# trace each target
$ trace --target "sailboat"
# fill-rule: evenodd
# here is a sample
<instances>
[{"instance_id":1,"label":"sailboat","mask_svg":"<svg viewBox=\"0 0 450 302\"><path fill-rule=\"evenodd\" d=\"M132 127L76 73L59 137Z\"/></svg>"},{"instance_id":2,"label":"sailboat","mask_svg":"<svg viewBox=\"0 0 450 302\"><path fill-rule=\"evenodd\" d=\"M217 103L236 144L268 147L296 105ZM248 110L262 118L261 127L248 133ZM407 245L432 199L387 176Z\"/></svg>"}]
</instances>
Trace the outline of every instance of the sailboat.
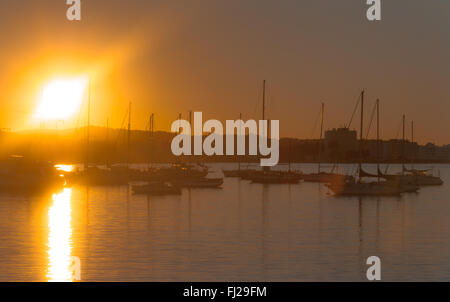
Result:
<instances>
[{"instance_id":1,"label":"sailboat","mask_svg":"<svg viewBox=\"0 0 450 302\"><path fill-rule=\"evenodd\" d=\"M377 177L378 179L383 178L389 182L393 182L399 186L402 193L414 193L418 191L419 187L416 182L415 179L407 175L401 175L398 177L389 178L382 174L380 170L379 149L379 140L380 142L379 135L379 101L378 99L376 104L377 112L377 174L375 175L368 173L363 170L361 170L362 175L368 177Z\"/></svg>"},{"instance_id":2,"label":"sailboat","mask_svg":"<svg viewBox=\"0 0 450 302\"><path fill-rule=\"evenodd\" d=\"M381 181L379 175L372 175L362 170L363 139L363 127L364 105L364 90L361 93L361 114L360 137L360 142L359 146L360 152L359 171L359 177L358 181L354 180L348 180L343 183L341 182L332 182L326 186L336 195L361 196L393 196L402 194L402 189L400 185L397 181ZM376 104L377 108L377 152L378 154L379 132L379 101L378 99ZM362 182L362 177L378 177L377 181L373 182ZM379 156L377 156L377 166L379 161Z\"/></svg>"},{"instance_id":3,"label":"sailboat","mask_svg":"<svg viewBox=\"0 0 450 302\"><path fill-rule=\"evenodd\" d=\"M90 125L90 114L91 92L91 85L89 82L89 92L87 108L87 116L86 139L86 150L84 166L83 170L79 171L71 172L65 175L68 183L71 184L78 184L98 186L114 186L127 185L129 180L129 173L123 173L123 171L118 171L118 169L114 167L104 169L97 166L89 166L89 157ZM130 128L131 113L129 113L129 134ZM131 102L130 104L130 111L131 109ZM129 142L129 135L128 140Z\"/></svg>"},{"instance_id":4,"label":"sailboat","mask_svg":"<svg viewBox=\"0 0 450 302\"><path fill-rule=\"evenodd\" d=\"M249 175L255 171L257 171L255 169L251 169L247 168L246 169L242 169L240 160L238 160L238 169L232 170L234 169L230 170L222 169L222 171L225 177L233 177L246 178L247 175ZM242 112L239 117L239 118L242 122ZM239 129L239 135L241 135L241 129Z\"/></svg>"},{"instance_id":5,"label":"sailboat","mask_svg":"<svg viewBox=\"0 0 450 302\"><path fill-rule=\"evenodd\" d=\"M418 186L428 186L443 185L443 181L439 176L435 176L431 174L428 173L434 169L416 169L413 167L410 169L405 168L407 167L402 167L402 171L410 173L414 178ZM412 120L411 127L412 136L411 139L414 144L414 123Z\"/></svg>"},{"instance_id":6,"label":"sailboat","mask_svg":"<svg viewBox=\"0 0 450 302\"><path fill-rule=\"evenodd\" d=\"M291 169L291 149L289 144L289 154L288 171L279 171L274 170L264 171L260 171L260 173L256 173L251 176L250 179L252 183L271 184L295 184L299 183L302 179L302 175L298 172Z\"/></svg>"},{"instance_id":7,"label":"sailboat","mask_svg":"<svg viewBox=\"0 0 450 302\"><path fill-rule=\"evenodd\" d=\"M230 170L222 169L222 171L225 177L241 177L241 163L239 159L238 161L238 169L236 170ZM243 121L242 120L242 112L239 117L239 120ZM239 134L237 135L240 135L241 129L239 129Z\"/></svg>"},{"instance_id":8,"label":"sailboat","mask_svg":"<svg viewBox=\"0 0 450 302\"><path fill-rule=\"evenodd\" d=\"M170 182L177 187L183 188L220 188L223 183L223 178L212 178L201 177L197 178L187 178L175 179Z\"/></svg>"},{"instance_id":9,"label":"sailboat","mask_svg":"<svg viewBox=\"0 0 450 302\"><path fill-rule=\"evenodd\" d=\"M181 187L194 187L202 185L216 186L221 185L211 180L205 180L205 177L208 173L208 169L204 167L197 169L186 164L177 164L167 168L160 168L158 169L150 167L151 161L150 153L146 171L142 171L132 170L131 178L132 180L145 181L144 184L132 184L132 190L134 194L156 195L160 196L165 195L181 195ZM154 127L154 114L151 114L149 122L149 126L150 140L153 141Z\"/></svg>"},{"instance_id":10,"label":"sailboat","mask_svg":"<svg viewBox=\"0 0 450 302\"><path fill-rule=\"evenodd\" d=\"M271 170L270 167L263 167L263 169L261 170L247 171L243 178L249 180L254 183L275 184L292 184L299 183L302 177L300 173L293 171L289 168L289 171L279 171ZM266 86L266 82L264 79L263 84L263 96L262 103L263 101L262 116L262 120L265 121L265 104ZM269 130L267 136L270 141ZM263 132L263 137L265 134Z\"/></svg>"},{"instance_id":11,"label":"sailboat","mask_svg":"<svg viewBox=\"0 0 450 302\"><path fill-rule=\"evenodd\" d=\"M173 164L169 167L157 169L151 174L159 180L166 181L178 188L216 188L220 187L223 183L223 178L208 178L209 170L207 166L200 163L179 162ZM181 122L181 113L178 118ZM190 118L190 123L192 123L191 116Z\"/></svg>"},{"instance_id":12,"label":"sailboat","mask_svg":"<svg viewBox=\"0 0 450 302\"><path fill-rule=\"evenodd\" d=\"M422 170L411 168L413 169L407 169L405 166L405 157L404 146L406 141L405 136L405 115L403 115L402 122L403 127L402 148L402 171L398 174L384 174L378 169L378 173L384 178L388 180L394 180L399 182L410 187L413 185L416 186L434 186L441 185L444 183L440 177L429 174L430 169L422 169ZM412 123L412 142L414 138L414 123Z\"/></svg>"},{"instance_id":13,"label":"sailboat","mask_svg":"<svg viewBox=\"0 0 450 302\"><path fill-rule=\"evenodd\" d=\"M320 144L322 140L323 134L324 111L325 107L324 102L321 105L321 119L320 136L319 140L318 163L318 168L317 173L302 174L302 179L306 182L316 182L323 183L340 182L344 182L347 180L351 180L351 176L344 175L342 174L334 173L334 166L331 172L327 172L321 171L321 148Z\"/></svg>"},{"instance_id":14,"label":"sailboat","mask_svg":"<svg viewBox=\"0 0 450 302\"><path fill-rule=\"evenodd\" d=\"M413 171L411 175L413 176L416 182L419 186L439 186L444 184L443 180L438 176L431 175L426 172L415 170L417 171Z\"/></svg>"},{"instance_id":15,"label":"sailboat","mask_svg":"<svg viewBox=\"0 0 450 302\"><path fill-rule=\"evenodd\" d=\"M172 185L172 184L166 182L156 175L154 174L156 170L151 167L151 155L149 151L148 157L147 168L145 171L139 170L140 171L134 170L131 176L131 180L140 181L146 181L142 184L131 184L132 192L135 194L141 194L158 196L169 195L181 195L181 189ZM149 133L149 141L153 143L154 135L154 115L153 113L150 115L148 127Z\"/></svg>"}]
</instances>

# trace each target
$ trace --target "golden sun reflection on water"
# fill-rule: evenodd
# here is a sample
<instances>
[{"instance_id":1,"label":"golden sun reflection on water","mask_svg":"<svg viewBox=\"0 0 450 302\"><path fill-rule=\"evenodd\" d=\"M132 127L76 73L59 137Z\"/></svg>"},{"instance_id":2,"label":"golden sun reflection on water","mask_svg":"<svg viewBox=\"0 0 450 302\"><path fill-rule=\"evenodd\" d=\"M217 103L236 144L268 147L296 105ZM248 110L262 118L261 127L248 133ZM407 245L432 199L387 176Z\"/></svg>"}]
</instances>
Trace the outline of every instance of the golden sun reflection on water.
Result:
<instances>
[{"instance_id":1,"label":"golden sun reflection on water","mask_svg":"<svg viewBox=\"0 0 450 302\"><path fill-rule=\"evenodd\" d=\"M71 210L71 199L72 189L66 188L60 193L53 195L53 204L50 208L48 214L49 218L48 223L49 230L48 241L48 272L47 277L49 281L69 282L73 281L73 273L70 267L72 262L71 254L72 246Z\"/></svg>"},{"instance_id":2,"label":"golden sun reflection on water","mask_svg":"<svg viewBox=\"0 0 450 302\"><path fill-rule=\"evenodd\" d=\"M58 171L67 172L72 172L73 170L73 166L71 165L65 165L61 164L59 165L55 165L55 167Z\"/></svg>"}]
</instances>

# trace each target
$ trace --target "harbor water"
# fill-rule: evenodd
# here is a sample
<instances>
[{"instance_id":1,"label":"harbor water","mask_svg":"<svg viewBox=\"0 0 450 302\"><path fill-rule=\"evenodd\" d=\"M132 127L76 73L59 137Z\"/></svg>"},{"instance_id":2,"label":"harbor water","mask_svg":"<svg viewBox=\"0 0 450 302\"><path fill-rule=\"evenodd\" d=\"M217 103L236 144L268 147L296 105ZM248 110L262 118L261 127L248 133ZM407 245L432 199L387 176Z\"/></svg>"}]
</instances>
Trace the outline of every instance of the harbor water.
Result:
<instances>
[{"instance_id":1,"label":"harbor water","mask_svg":"<svg viewBox=\"0 0 450 302\"><path fill-rule=\"evenodd\" d=\"M180 196L157 196L133 195L129 187L95 187L77 186L37 196L25 196L0 193L0 281L53 281L70 279L69 264L73 256L80 258L81 281L366 281L367 257L378 256L381 260L382 281L450 281L450 165L433 165L444 181L444 186L421 188L418 193L403 194L399 197L334 197L323 184L309 183L274 185L255 184L235 178L225 178L221 189L184 189ZM222 168L229 169L236 168L236 164L208 164L217 176ZM314 164L294 164L292 168L308 173L317 169ZM341 172L354 172L354 165L341 165ZM392 165L391 171L400 171L399 165ZM374 165L367 165L367 171L375 171ZM416 165L426 168L431 165Z\"/></svg>"}]
</instances>

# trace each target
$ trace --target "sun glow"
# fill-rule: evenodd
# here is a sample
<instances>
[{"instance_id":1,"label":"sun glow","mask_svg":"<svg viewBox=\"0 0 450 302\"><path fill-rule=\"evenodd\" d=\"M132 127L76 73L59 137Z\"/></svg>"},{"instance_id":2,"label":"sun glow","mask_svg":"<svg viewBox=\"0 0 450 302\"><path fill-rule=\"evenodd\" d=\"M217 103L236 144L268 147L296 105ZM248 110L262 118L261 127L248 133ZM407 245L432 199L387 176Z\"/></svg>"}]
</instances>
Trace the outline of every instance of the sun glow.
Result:
<instances>
[{"instance_id":1,"label":"sun glow","mask_svg":"<svg viewBox=\"0 0 450 302\"><path fill-rule=\"evenodd\" d=\"M52 81L45 86L41 95L35 117L42 120L63 120L69 118L78 111L81 105L88 81L86 77L77 77L79 78L57 79Z\"/></svg>"},{"instance_id":2,"label":"sun glow","mask_svg":"<svg viewBox=\"0 0 450 302\"><path fill-rule=\"evenodd\" d=\"M58 171L67 172L72 172L73 170L73 166L71 165L57 164L59 165L55 165L55 167Z\"/></svg>"}]
</instances>

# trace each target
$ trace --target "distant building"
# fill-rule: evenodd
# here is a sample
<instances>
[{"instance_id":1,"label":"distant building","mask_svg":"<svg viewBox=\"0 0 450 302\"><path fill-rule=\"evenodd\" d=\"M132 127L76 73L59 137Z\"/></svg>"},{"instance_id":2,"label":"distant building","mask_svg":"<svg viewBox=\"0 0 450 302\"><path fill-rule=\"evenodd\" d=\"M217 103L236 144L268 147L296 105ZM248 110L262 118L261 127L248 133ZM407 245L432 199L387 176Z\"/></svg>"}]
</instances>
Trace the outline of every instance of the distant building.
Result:
<instances>
[{"instance_id":1,"label":"distant building","mask_svg":"<svg viewBox=\"0 0 450 302\"><path fill-rule=\"evenodd\" d=\"M425 146L421 146L418 148L419 158L425 161L433 161L446 162L450 161L450 145L440 146L435 146L437 145L431 143L427 143Z\"/></svg>"},{"instance_id":2,"label":"distant building","mask_svg":"<svg viewBox=\"0 0 450 302\"><path fill-rule=\"evenodd\" d=\"M419 150L419 158L426 161L432 161L436 159L437 155L436 148L437 149L435 145L431 143L427 143L425 146L421 146Z\"/></svg>"},{"instance_id":3,"label":"distant building","mask_svg":"<svg viewBox=\"0 0 450 302\"><path fill-rule=\"evenodd\" d=\"M438 156L440 161L450 161L450 145L446 145L440 148L439 149L439 156Z\"/></svg>"},{"instance_id":4,"label":"distant building","mask_svg":"<svg viewBox=\"0 0 450 302\"><path fill-rule=\"evenodd\" d=\"M349 130L348 128L335 128L325 132L325 150L327 154L331 158L348 158L352 156L357 150L358 146L357 136L357 132L353 130Z\"/></svg>"},{"instance_id":5,"label":"distant building","mask_svg":"<svg viewBox=\"0 0 450 302\"><path fill-rule=\"evenodd\" d=\"M385 157L385 158L400 161L402 156L402 151L403 141L399 139L393 139L386 141L383 145L383 153Z\"/></svg>"},{"instance_id":6,"label":"distant building","mask_svg":"<svg viewBox=\"0 0 450 302\"><path fill-rule=\"evenodd\" d=\"M403 160L408 161L416 160L420 157L418 144L406 140L404 141L400 139L393 139L386 141L382 142L383 150L383 155L382 159L387 160L395 160L399 161Z\"/></svg>"},{"instance_id":7,"label":"distant building","mask_svg":"<svg viewBox=\"0 0 450 302\"><path fill-rule=\"evenodd\" d=\"M377 142L376 140L364 140L364 147L363 145L364 151L364 156L366 160L377 160L377 157L378 158L383 161L384 155L384 146L382 141Z\"/></svg>"}]
</instances>

